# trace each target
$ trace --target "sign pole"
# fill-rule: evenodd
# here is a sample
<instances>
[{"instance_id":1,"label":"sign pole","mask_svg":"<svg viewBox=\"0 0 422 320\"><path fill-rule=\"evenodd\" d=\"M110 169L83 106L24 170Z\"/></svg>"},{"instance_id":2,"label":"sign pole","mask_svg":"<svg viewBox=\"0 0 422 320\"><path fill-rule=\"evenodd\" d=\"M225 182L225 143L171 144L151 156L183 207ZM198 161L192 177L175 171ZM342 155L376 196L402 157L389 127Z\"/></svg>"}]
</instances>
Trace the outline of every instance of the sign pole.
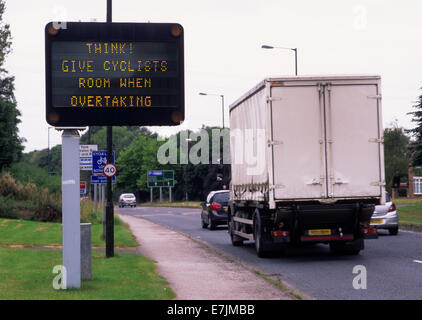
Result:
<instances>
[{"instance_id":1,"label":"sign pole","mask_svg":"<svg viewBox=\"0 0 422 320\"><path fill-rule=\"evenodd\" d=\"M79 153L79 143L80 135L76 129L65 129L62 134L62 241L63 247L62 251L63 257L63 265L65 266L67 274L67 288L80 288L81 284L81 256L80 233L80 188Z\"/></svg>"},{"instance_id":2,"label":"sign pole","mask_svg":"<svg viewBox=\"0 0 422 320\"><path fill-rule=\"evenodd\" d=\"M96 216L97 213L97 186L95 183L94 188L94 210Z\"/></svg>"},{"instance_id":3,"label":"sign pole","mask_svg":"<svg viewBox=\"0 0 422 320\"><path fill-rule=\"evenodd\" d=\"M160 193L160 204L162 201L162 188L160 185L159 189Z\"/></svg>"},{"instance_id":4,"label":"sign pole","mask_svg":"<svg viewBox=\"0 0 422 320\"><path fill-rule=\"evenodd\" d=\"M102 204L102 235L104 239L105 233L105 191L104 184L101 184L101 188Z\"/></svg>"},{"instance_id":5,"label":"sign pole","mask_svg":"<svg viewBox=\"0 0 422 320\"><path fill-rule=\"evenodd\" d=\"M114 217L112 195L112 177L107 177L107 193L106 216L106 257L109 258L114 256ZM107 126L107 162L112 164L112 126ZM107 23L112 23L112 0L107 0Z\"/></svg>"},{"instance_id":6,"label":"sign pole","mask_svg":"<svg viewBox=\"0 0 422 320\"><path fill-rule=\"evenodd\" d=\"M169 187L169 202L172 202L172 187Z\"/></svg>"},{"instance_id":7,"label":"sign pole","mask_svg":"<svg viewBox=\"0 0 422 320\"><path fill-rule=\"evenodd\" d=\"M153 203L153 189L151 186L150 191L150 202Z\"/></svg>"}]
</instances>

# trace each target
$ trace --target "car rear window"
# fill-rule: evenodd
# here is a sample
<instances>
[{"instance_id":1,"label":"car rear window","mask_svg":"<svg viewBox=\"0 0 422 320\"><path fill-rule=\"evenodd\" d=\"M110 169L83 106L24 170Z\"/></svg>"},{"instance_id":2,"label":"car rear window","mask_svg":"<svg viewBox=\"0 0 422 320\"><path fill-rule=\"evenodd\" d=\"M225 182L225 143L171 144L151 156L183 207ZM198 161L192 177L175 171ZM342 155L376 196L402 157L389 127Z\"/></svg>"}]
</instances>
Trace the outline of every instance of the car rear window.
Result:
<instances>
[{"instance_id":1,"label":"car rear window","mask_svg":"<svg viewBox=\"0 0 422 320\"><path fill-rule=\"evenodd\" d=\"M130 195L123 195L123 198L134 198L136 197L132 194L128 194Z\"/></svg>"},{"instance_id":2,"label":"car rear window","mask_svg":"<svg viewBox=\"0 0 422 320\"><path fill-rule=\"evenodd\" d=\"M230 197L230 193L229 192L225 192L223 193L219 193L215 194L213 198L213 202L222 203L227 203L229 201Z\"/></svg>"},{"instance_id":3,"label":"car rear window","mask_svg":"<svg viewBox=\"0 0 422 320\"><path fill-rule=\"evenodd\" d=\"M386 202L391 202L392 201L390 196L387 192L386 194Z\"/></svg>"}]
</instances>

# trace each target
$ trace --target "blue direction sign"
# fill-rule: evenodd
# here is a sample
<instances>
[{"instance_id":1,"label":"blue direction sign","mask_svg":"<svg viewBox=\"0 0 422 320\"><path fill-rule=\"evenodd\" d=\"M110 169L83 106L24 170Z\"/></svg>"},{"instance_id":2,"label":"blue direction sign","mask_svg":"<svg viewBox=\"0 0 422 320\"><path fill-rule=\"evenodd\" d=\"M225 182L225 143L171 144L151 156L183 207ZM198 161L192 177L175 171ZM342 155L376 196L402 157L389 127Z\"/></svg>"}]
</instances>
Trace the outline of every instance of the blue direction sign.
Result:
<instances>
[{"instance_id":1,"label":"blue direction sign","mask_svg":"<svg viewBox=\"0 0 422 320\"><path fill-rule=\"evenodd\" d=\"M92 175L103 175L103 168L107 163L107 151L92 151ZM114 165L115 161L115 154L113 150L113 158L112 162Z\"/></svg>"},{"instance_id":2,"label":"blue direction sign","mask_svg":"<svg viewBox=\"0 0 422 320\"><path fill-rule=\"evenodd\" d=\"M172 170L149 170L148 173L147 179L147 183L148 187L173 187L174 185L174 171Z\"/></svg>"},{"instance_id":3,"label":"blue direction sign","mask_svg":"<svg viewBox=\"0 0 422 320\"><path fill-rule=\"evenodd\" d=\"M91 176L91 184L107 184L107 177L105 176L98 176L100 175L94 176L95 175ZM115 184L116 182L116 178L114 175L112 178L112 183Z\"/></svg>"}]
</instances>

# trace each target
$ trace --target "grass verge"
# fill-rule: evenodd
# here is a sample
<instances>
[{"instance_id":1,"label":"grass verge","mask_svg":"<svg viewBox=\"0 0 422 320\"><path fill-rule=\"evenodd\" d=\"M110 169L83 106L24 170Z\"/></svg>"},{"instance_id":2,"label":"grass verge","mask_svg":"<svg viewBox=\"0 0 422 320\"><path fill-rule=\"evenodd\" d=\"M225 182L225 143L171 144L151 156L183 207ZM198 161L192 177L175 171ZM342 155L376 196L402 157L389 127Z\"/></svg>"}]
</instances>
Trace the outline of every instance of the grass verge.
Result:
<instances>
[{"instance_id":1,"label":"grass verge","mask_svg":"<svg viewBox=\"0 0 422 320\"><path fill-rule=\"evenodd\" d=\"M182 202L156 202L150 203L150 202L138 204L139 206L148 207L174 207L187 208L191 208L200 209L201 207L200 202L198 201L186 201Z\"/></svg>"},{"instance_id":2,"label":"grass verge","mask_svg":"<svg viewBox=\"0 0 422 320\"><path fill-rule=\"evenodd\" d=\"M393 201L396 204L422 204L422 198L394 198Z\"/></svg>"},{"instance_id":3,"label":"grass verge","mask_svg":"<svg viewBox=\"0 0 422 320\"><path fill-rule=\"evenodd\" d=\"M62 241L62 227L61 223L47 222L38 222L34 221L0 218L0 245L12 245L35 246L57 245L61 245ZM115 246L124 248L137 247L138 245L135 238L130 231L128 225L116 217L114 229L115 235ZM92 236L92 247L105 247L105 242L101 238L102 228L102 224L94 223L91 230Z\"/></svg>"},{"instance_id":4,"label":"grass verge","mask_svg":"<svg viewBox=\"0 0 422 320\"><path fill-rule=\"evenodd\" d=\"M114 258L108 259L104 258L104 254L93 252L93 280L83 281L81 290L53 290L52 281L56 275L52 273L53 267L62 263L61 251L0 248L0 300L29 299L45 300L52 299L58 300L79 299L87 300L96 299L122 299L149 300L174 299L175 295L166 281L155 272L155 265L150 259L136 254L117 254Z\"/></svg>"},{"instance_id":5,"label":"grass verge","mask_svg":"<svg viewBox=\"0 0 422 320\"><path fill-rule=\"evenodd\" d=\"M292 290L285 285L279 280L278 279L274 279L270 277L258 270L253 270L255 274L256 274L262 278L275 286L279 288L284 292L285 292L291 296L299 300L301 300L303 299L301 295L293 290Z\"/></svg>"},{"instance_id":6,"label":"grass verge","mask_svg":"<svg viewBox=\"0 0 422 320\"><path fill-rule=\"evenodd\" d=\"M404 224L417 225L422 226L422 203L418 204L399 207L397 208L399 217L400 224Z\"/></svg>"}]
</instances>

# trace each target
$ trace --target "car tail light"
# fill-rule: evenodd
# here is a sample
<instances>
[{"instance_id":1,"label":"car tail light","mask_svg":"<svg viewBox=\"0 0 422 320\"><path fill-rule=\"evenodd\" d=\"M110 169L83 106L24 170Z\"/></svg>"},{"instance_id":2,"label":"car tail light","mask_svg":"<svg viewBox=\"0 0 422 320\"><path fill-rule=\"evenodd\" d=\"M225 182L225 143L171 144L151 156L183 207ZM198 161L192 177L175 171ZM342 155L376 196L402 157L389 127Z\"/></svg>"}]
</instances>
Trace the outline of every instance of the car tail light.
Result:
<instances>
[{"instance_id":1,"label":"car tail light","mask_svg":"<svg viewBox=\"0 0 422 320\"><path fill-rule=\"evenodd\" d=\"M212 210L217 210L221 209L222 206L220 204L216 203L212 203L210 206Z\"/></svg>"},{"instance_id":2,"label":"car tail light","mask_svg":"<svg viewBox=\"0 0 422 320\"><path fill-rule=\"evenodd\" d=\"M391 212L396 211L396 207L394 203L393 202L388 211L389 212Z\"/></svg>"},{"instance_id":3,"label":"car tail light","mask_svg":"<svg viewBox=\"0 0 422 320\"><path fill-rule=\"evenodd\" d=\"M362 234L375 234L377 233L377 229L375 228L362 228L361 231Z\"/></svg>"}]
</instances>

